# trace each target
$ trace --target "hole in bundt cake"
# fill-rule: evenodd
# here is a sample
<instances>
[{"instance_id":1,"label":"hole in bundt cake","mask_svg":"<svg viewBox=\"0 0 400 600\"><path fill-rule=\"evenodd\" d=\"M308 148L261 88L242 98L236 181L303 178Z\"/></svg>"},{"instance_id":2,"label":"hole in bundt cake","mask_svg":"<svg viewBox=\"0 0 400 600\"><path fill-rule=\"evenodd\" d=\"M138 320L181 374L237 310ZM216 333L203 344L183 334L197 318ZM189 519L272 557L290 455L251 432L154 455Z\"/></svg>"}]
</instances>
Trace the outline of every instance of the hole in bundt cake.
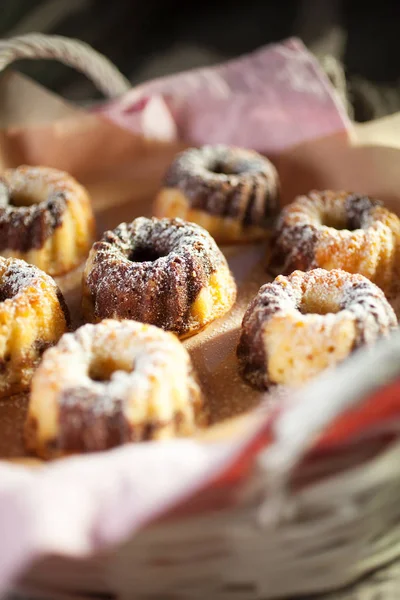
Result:
<instances>
[{"instance_id":1,"label":"hole in bundt cake","mask_svg":"<svg viewBox=\"0 0 400 600\"><path fill-rule=\"evenodd\" d=\"M209 169L212 173L219 174L232 174L235 172L225 164L220 162L217 162L215 163L209 167Z\"/></svg>"},{"instance_id":2,"label":"hole in bundt cake","mask_svg":"<svg viewBox=\"0 0 400 600\"><path fill-rule=\"evenodd\" d=\"M322 303L321 304L317 303L311 305L303 303L300 307L300 312L303 314L312 314L321 315L334 314L339 312L339 308L332 303Z\"/></svg>"},{"instance_id":3,"label":"hole in bundt cake","mask_svg":"<svg viewBox=\"0 0 400 600\"><path fill-rule=\"evenodd\" d=\"M159 252L152 248L136 248L128 257L130 261L139 263L146 262L153 262L160 258L165 257L168 253Z\"/></svg>"},{"instance_id":4,"label":"hole in bundt cake","mask_svg":"<svg viewBox=\"0 0 400 600\"><path fill-rule=\"evenodd\" d=\"M208 170L213 173L217 174L234 175L238 175L242 173L246 170L244 166L237 163L232 163L217 161L208 166Z\"/></svg>"},{"instance_id":5,"label":"hole in bundt cake","mask_svg":"<svg viewBox=\"0 0 400 600\"><path fill-rule=\"evenodd\" d=\"M328 213L323 215L321 222L322 225L333 228L337 230L344 230L353 231L359 229L361 225L358 219L353 218L349 218L347 214L330 214Z\"/></svg>"},{"instance_id":6,"label":"hole in bundt cake","mask_svg":"<svg viewBox=\"0 0 400 600\"><path fill-rule=\"evenodd\" d=\"M65 200L65 194L60 191L51 191L47 192L39 187L34 185L33 184L32 189L25 188L16 190L12 188L8 193L8 204L14 207L31 207L29 206L45 203L49 208L53 208L54 204L57 199L64 198Z\"/></svg>"},{"instance_id":7,"label":"hole in bundt cake","mask_svg":"<svg viewBox=\"0 0 400 600\"><path fill-rule=\"evenodd\" d=\"M97 369L90 369L89 374L90 379L93 381L100 382L109 381L112 373L108 373L102 372L96 368Z\"/></svg>"},{"instance_id":8,"label":"hole in bundt cake","mask_svg":"<svg viewBox=\"0 0 400 600\"><path fill-rule=\"evenodd\" d=\"M345 220L337 219L336 219L331 215L326 215L322 221L322 225L339 230L344 230L349 229Z\"/></svg>"},{"instance_id":9,"label":"hole in bundt cake","mask_svg":"<svg viewBox=\"0 0 400 600\"><path fill-rule=\"evenodd\" d=\"M334 277L327 281L321 280L324 270L319 276L317 269L317 274L314 278L311 271L309 277L309 282L303 289L301 300L297 309L303 314L325 315L330 314L336 314L342 310L343 293L342 288ZM324 323L320 325L325 329Z\"/></svg>"},{"instance_id":10,"label":"hole in bundt cake","mask_svg":"<svg viewBox=\"0 0 400 600\"><path fill-rule=\"evenodd\" d=\"M89 376L92 381L110 381L112 375L115 371L119 371L124 370L118 368L115 364L110 361L98 362L90 365L89 372Z\"/></svg>"},{"instance_id":11,"label":"hole in bundt cake","mask_svg":"<svg viewBox=\"0 0 400 600\"><path fill-rule=\"evenodd\" d=\"M19 191L17 192L13 191L9 198L9 205L16 207L27 207L36 204L40 203L42 199L40 199L31 194L29 194Z\"/></svg>"},{"instance_id":12,"label":"hole in bundt cake","mask_svg":"<svg viewBox=\"0 0 400 600\"><path fill-rule=\"evenodd\" d=\"M334 314L340 311L341 307L335 300L337 299L327 296L323 297L320 293L313 296L311 294L304 297L299 309L302 314L314 314L321 315Z\"/></svg>"},{"instance_id":13,"label":"hole in bundt cake","mask_svg":"<svg viewBox=\"0 0 400 600\"><path fill-rule=\"evenodd\" d=\"M105 382L110 381L112 375L117 371L122 371L129 372L129 370L125 368L121 364L117 364L110 356L101 360L96 360L90 364L88 373L89 377L92 381L99 382Z\"/></svg>"},{"instance_id":14,"label":"hole in bundt cake","mask_svg":"<svg viewBox=\"0 0 400 600\"><path fill-rule=\"evenodd\" d=\"M312 314L321 315L334 314L338 312L339 311L331 308L336 308L334 307L327 305L323 305L319 306L315 306L311 311L308 307L301 306L299 311L303 314Z\"/></svg>"}]
</instances>

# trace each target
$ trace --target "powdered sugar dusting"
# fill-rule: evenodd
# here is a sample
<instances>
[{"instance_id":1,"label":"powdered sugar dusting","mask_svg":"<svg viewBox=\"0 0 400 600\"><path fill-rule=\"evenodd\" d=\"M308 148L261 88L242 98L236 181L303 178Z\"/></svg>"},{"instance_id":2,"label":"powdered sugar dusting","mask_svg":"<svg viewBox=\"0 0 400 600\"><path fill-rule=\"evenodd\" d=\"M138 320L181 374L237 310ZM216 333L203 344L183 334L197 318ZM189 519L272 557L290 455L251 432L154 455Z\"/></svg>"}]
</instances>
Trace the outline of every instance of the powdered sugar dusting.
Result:
<instances>
[{"instance_id":1,"label":"powdered sugar dusting","mask_svg":"<svg viewBox=\"0 0 400 600\"><path fill-rule=\"evenodd\" d=\"M72 334L64 334L57 346L46 352L33 380L31 405L32 415L39 415L38 440L41 435L41 418L46 419L46 406L58 406L59 431L55 446L63 450L73 450L63 441L74 438L76 431L80 432L82 422L88 428L82 443L85 450L92 450L93 438L101 434L102 419L112 419L120 415L135 436L138 426L146 433L148 426L156 424L175 432L177 415L181 420L178 426L193 429L202 406L200 389L193 378L190 357L176 337L153 326L131 321L105 320L96 325L87 324ZM102 380L97 380L95 373L102 374ZM121 437L126 428L121 425Z\"/></svg>"},{"instance_id":2,"label":"powdered sugar dusting","mask_svg":"<svg viewBox=\"0 0 400 600\"><path fill-rule=\"evenodd\" d=\"M76 194L77 190L80 186L75 179L65 172L48 167L40 166L28 166L22 165L15 169L9 169L4 172L4 180L9 187L10 193L21 194L30 198L32 202L39 203L46 200L49 196L61 193L68 199L72 199Z\"/></svg>"},{"instance_id":3,"label":"powdered sugar dusting","mask_svg":"<svg viewBox=\"0 0 400 600\"><path fill-rule=\"evenodd\" d=\"M50 274L60 274L72 269L85 258L92 242L94 223L90 201L86 191L76 180L65 172L45 167L21 166L15 169L7 169L0 180L0 253L5 256L16 256L38 266ZM60 252L61 238L63 248Z\"/></svg>"},{"instance_id":4,"label":"powdered sugar dusting","mask_svg":"<svg viewBox=\"0 0 400 600\"><path fill-rule=\"evenodd\" d=\"M344 191L328 191L313 191L305 196L300 196L292 203L283 209L277 225L273 255L271 261L272 268L287 274L296 269L307 270L318 267L326 269L339 268L352 273L359 273L371 280L388 292L393 283L393 273L400 245L400 219L382 206L380 201L369 197Z\"/></svg>"},{"instance_id":5,"label":"powdered sugar dusting","mask_svg":"<svg viewBox=\"0 0 400 600\"><path fill-rule=\"evenodd\" d=\"M278 357L282 364L276 370L283 378L286 371L292 375L286 375L285 382L289 383L296 367L296 356L299 363L307 362L301 365L302 371L297 370L297 375L302 381L313 374L318 370L341 361L358 346L373 343L380 337L389 335L398 325L394 311L379 288L363 276L334 269L330 271L317 269L306 272L296 271L289 276L278 276L274 282L263 286L256 297L250 304L245 314L238 352L241 370L244 378L257 388L262 389L280 381L270 372Z\"/></svg>"},{"instance_id":6,"label":"powdered sugar dusting","mask_svg":"<svg viewBox=\"0 0 400 600\"><path fill-rule=\"evenodd\" d=\"M6 259L0 256L0 302L7 303L6 305L3 305L3 311L7 306L11 306L11 301L28 286L39 288L44 284L54 289L56 286L53 280L48 276L35 267L21 260L12 258Z\"/></svg>"},{"instance_id":7,"label":"powdered sugar dusting","mask_svg":"<svg viewBox=\"0 0 400 600\"><path fill-rule=\"evenodd\" d=\"M127 399L131 393L130 386L133 380L136 387L146 387L152 378L156 379L161 383L162 377L174 369L175 362L181 367L183 379L189 370L189 358L186 352L175 336L152 326L132 321L121 321L105 320L96 325L86 324L73 333L64 335L56 347L46 353L41 369L46 370L46 375L50 374L64 385L71 387L83 385L94 390L108 390L102 396L102 411L112 412L112 406L116 399ZM95 363L106 359L115 361L121 367L112 373L109 381L103 382L92 380L89 373L90 369ZM64 373L63 365L68 367L68 374ZM137 361L141 362L140 368Z\"/></svg>"},{"instance_id":8,"label":"powdered sugar dusting","mask_svg":"<svg viewBox=\"0 0 400 600\"><path fill-rule=\"evenodd\" d=\"M243 381L238 373L238 364L236 356L236 346L239 339L241 322L248 305L256 295L261 286L270 279L265 271L265 258L266 248L264 244L244 247L231 247L223 249L228 260L238 286L238 298L232 310L223 317L214 322L195 336L184 341L184 345L190 353L194 367L199 375L201 386L206 396L211 415L211 422L217 422L244 412L257 405L264 397L260 392L251 388L247 383ZM70 285L64 277L60 282L61 288L66 291L71 303L75 293L76 298L80 299L80 288L78 280ZM272 403L279 401L274 399Z\"/></svg>"},{"instance_id":9,"label":"powdered sugar dusting","mask_svg":"<svg viewBox=\"0 0 400 600\"><path fill-rule=\"evenodd\" d=\"M179 189L192 208L209 214L227 219L233 219L243 227L244 232L249 225L266 229L279 210L280 186L278 174L273 164L267 159L254 151L240 148L234 148L221 144L211 146L206 144L200 148L190 148L178 154L166 173L164 186Z\"/></svg>"},{"instance_id":10,"label":"powdered sugar dusting","mask_svg":"<svg viewBox=\"0 0 400 600\"><path fill-rule=\"evenodd\" d=\"M193 223L187 223L179 219L149 219L142 217L129 224L123 223L114 230L105 233L101 241L94 245L85 270L84 277L93 306L93 320L104 318L122 318L133 319L153 324L181 335L189 333L204 326L208 321L196 320L190 309L201 291L208 288L211 275L218 274L225 277L224 295L213 301L212 309L219 311L225 306L229 307L234 301L235 285L230 275L226 260L213 239L204 229Z\"/></svg>"}]
</instances>

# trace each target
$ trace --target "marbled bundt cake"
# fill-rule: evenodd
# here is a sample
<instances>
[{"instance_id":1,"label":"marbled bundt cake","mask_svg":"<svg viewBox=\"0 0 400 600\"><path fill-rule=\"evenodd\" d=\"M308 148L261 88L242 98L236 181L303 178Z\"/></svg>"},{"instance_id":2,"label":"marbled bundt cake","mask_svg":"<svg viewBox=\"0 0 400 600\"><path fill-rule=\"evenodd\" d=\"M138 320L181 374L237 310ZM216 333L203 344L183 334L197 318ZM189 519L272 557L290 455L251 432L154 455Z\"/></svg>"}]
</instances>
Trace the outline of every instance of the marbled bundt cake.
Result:
<instances>
[{"instance_id":1,"label":"marbled bundt cake","mask_svg":"<svg viewBox=\"0 0 400 600\"><path fill-rule=\"evenodd\" d=\"M179 217L202 226L211 234L218 243L249 242L265 238L271 225L279 210L280 186L277 171L271 162L254 151L221 145L191 148L179 154L166 173L163 186L155 201L154 214L158 217Z\"/></svg>"},{"instance_id":2,"label":"marbled bundt cake","mask_svg":"<svg viewBox=\"0 0 400 600\"><path fill-rule=\"evenodd\" d=\"M302 384L322 371L341 362L354 350L364 345L371 345L380 337L389 335L397 326L397 319L382 290L365 277L335 269L330 271L317 269L306 272L296 271L287 277L280 275L273 282L264 285L250 304L243 318L241 334L237 352L241 374L246 381L257 389L266 389L275 384L294 386Z\"/></svg>"},{"instance_id":3,"label":"marbled bundt cake","mask_svg":"<svg viewBox=\"0 0 400 600\"><path fill-rule=\"evenodd\" d=\"M100 451L126 443L188 435L207 422L201 391L194 376L189 355L176 336L148 324L105 320L96 325L86 324L74 333L64 335L56 346L47 351L33 379L31 396L25 430L27 448L45 459L71 453Z\"/></svg>"},{"instance_id":4,"label":"marbled bundt cake","mask_svg":"<svg viewBox=\"0 0 400 600\"><path fill-rule=\"evenodd\" d=\"M94 218L89 197L85 189L66 173L51 168L41 167L20 166L16 169L7 169L0 179L0 256L20 258L54 276L63 274L73 269L85 259L94 239Z\"/></svg>"},{"instance_id":5,"label":"marbled bundt cake","mask_svg":"<svg viewBox=\"0 0 400 600\"><path fill-rule=\"evenodd\" d=\"M44 350L58 341L62 334L67 330L69 323L68 310L60 291L52 278L37 268L20 260L11 258L7 259L0 257L0 398L27 390L34 372Z\"/></svg>"},{"instance_id":6,"label":"marbled bundt cake","mask_svg":"<svg viewBox=\"0 0 400 600\"><path fill-rule=\"evenodd\" d=\"M130 319L152 324L181 336L192 335L212 321L226 313L232 306L236 297L236 286L224 256L210 235L201 226L178 219L151 219L140 217L129 224L123 223L114 230L105 232L101 240L93 245L83 275L83 310L86 321L97 322L105 318Z\"/></svg>"},{"instance_id":7,"label":"marbled bundt cake","mask_svg":"<svg viewBox=\"0 0 400 600\"><path fill-rule=\"evenodd\" d=\"M363 195L331 191L312 191L308 195L298 197L295 201L284 208L278 220L270 266L271 271L287 274L298 268L303 271L319 267L328 270L338 268L354 273L360 273L378 285L386 292L390 290L399 257L400 227L400 219L384 207L381 202Z\"/></svg>"}]
</instances>

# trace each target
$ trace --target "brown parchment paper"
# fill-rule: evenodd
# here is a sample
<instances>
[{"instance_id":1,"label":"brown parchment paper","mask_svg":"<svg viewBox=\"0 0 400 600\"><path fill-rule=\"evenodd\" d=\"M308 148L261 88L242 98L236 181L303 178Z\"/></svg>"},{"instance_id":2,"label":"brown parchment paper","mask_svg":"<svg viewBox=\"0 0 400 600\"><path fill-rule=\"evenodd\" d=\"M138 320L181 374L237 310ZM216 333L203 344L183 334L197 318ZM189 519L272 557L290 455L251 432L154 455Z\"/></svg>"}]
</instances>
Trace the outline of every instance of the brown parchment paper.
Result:
<instances>
[{"instance_id":1,"label":"brown parchment paper","mask_svg":"<svg viewBox=\"0 0 400 600\"><path fill-rule=\"evenodd\" d=\"M98 233L141 215L151 216L153 199L160 185L162 176L176 152L185 146L179 142L163 142L137 137L95 114L89 114L69 105L33 83L15 74L8 74L0 83L1 130L0 135L0 170L20 164L44 164L67 170L89 189L95 209ZM207 439L213 440L228 436L242 421L244 415L262 400L268 403L273 401L245 385L238 376L235 352L241 320L246 306L262 284L269 280L265 269L267 244L223 248L236 279L239 293L237 303L228 315L210 325L206 330L184 342L191 355L210 405L214 426L204 434ZM399 150L372 144L377 132L364 127L354 131L350 140L345 132L330 137L306 143L273 159L281 177L284 202L288 202L298 193L306 192L313 188L346 188L377 195L396 208L400 193L400 177L397 167ZM27 395L0 401L0 458L26 461L21 432L27 408ZM80 303L81 268L57 280L71 310L75 327L81 324ZM34 99L32 111L27 111L27 93ZM386 135L381 143L388 143ZM57 125L49 126L55 119Z\"/></svg>"}]
</instances>

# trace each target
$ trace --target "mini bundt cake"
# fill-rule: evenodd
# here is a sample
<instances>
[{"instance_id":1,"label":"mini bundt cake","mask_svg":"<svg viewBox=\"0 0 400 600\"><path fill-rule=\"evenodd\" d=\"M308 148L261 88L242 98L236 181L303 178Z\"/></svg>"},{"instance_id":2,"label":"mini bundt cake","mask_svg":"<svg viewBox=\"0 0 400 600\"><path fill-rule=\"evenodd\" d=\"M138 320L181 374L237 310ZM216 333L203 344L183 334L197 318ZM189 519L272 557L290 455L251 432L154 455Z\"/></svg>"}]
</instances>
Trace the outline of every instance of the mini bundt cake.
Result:
<instances>
[{"instance_id":1,"label":"mini bundt cake","mask_svg":"<svg viewBox=\"0 0 400 600\"><path fill-rule=\"evenodd\" d=\"M64 172L46 167L21 166L16 169L7 169L0 179L0 256L20 258L53 276L61 275L75 268L86 258L94 239L95 225L90 199L85 189L74 179Z\"/></svg>"},{"instance_id":2,"label":"mini bundt cake","mask_svg":"<svg viewBox=\"0 0 400 600\"><path fill-rule=\"evenodd\" d=\"M132 321L126 322L105 320L96 325L86 324L74 333L64 335L56 346L47 351L33 379L31 396L25 428L26 447L45 459L67 454L100 451L130 442L162 439L193 434L197 428L207 424L207 415L201 391L194 375L189 355L176 336L153 326Z\"/></svg>"},{"instance_id":3,"label":"mini bundt cake","mask_svg":"<svg viewBox=\"0 0 400 600\"><path fill-rule=\"evenodd\" d=\"M243 319L240 339L237 351L240 371L243 377L249 384L258 389L266 389L275 384L294 386L301 385L322 371L339 363L360 346L373 344L379 337L386 336L398 326L397 319L382 290L365 277L335 269L330 271L317 269L306 272L296 271L287 277L280 275L274 281L263 286L248 307Z\"/></svg>"},{"instance_id":4,"label":"mini bundt cake","mask_svg":"<svg viewBox=\"0 0 400 600\"><path fill-rule=\"evenodd\" d=\"M166 174L163 185L155 201L154 214L158 217L177 217L199 224L207 230L218 243L249 242L266 238L269 229L279 211L280 197L280 186L277 171L270 161L254 151L222 145L211 146L207 145L200 148L191 148L178 154Z\"/></svg>"},{"instance_id":5,"label":"mini bundt cake","mask_svg":"<svg viewBox=\"0 0 400 600\"><path fill-rule=\"evenodd\" d=\"M52 278L35 267L17 259L7 259L0 257L0 399L27 390L30 384L33 373L45 349L56 343L69 326L68 310L61 293Z\"/></svg>"},{"instance_id":6,"label":"mini bundt cake","mask_svg":"<svg viewBox=\"0 0 400 600\"><path fill-rule=\"evenodd\" d=\"M114 230L105 232L101 240L93 245L83 275L83 312L87 321L97 322L105 318L130 319L152 324L181 336L192 335L229 310L236 299L236 285L224 256L210 235L198 225L178 219L151 219L140 217L129 224L123 223Z\"/></svg>"},{"instance_id":7,"label":"mini bundt cake","mask_svg":"<svg viewBox=\"0 0 400 600\"><path fill-rule=\"evenodd\" d=\"M387 292L391 286L394 271L397 265L400 236L400 219L384 207L381 202L363 195L331 191L313 191L305 196L299 196L295 201L284 208L278 220L276 234L274 238L270 269L275 273L287 274L297 269L304 271L319 267L327 270L338 268L354 273L360 273L378 285Z\"/></svg>"}]
</instances>

